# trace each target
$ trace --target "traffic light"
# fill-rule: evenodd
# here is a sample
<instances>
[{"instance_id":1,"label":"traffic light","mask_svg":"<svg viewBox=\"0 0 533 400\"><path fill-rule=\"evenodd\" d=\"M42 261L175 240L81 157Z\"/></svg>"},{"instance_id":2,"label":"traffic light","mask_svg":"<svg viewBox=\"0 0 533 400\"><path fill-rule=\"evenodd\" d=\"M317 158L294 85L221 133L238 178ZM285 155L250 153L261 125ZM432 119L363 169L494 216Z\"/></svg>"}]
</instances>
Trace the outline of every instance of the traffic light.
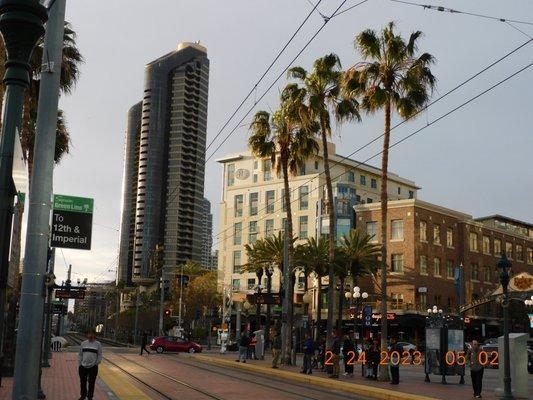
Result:
<instances>
[{"instance_id":1,"label":"traffic light","mask_svg":"<svg viewBox=\"0 0 533 400\"><path fill-rule=\"evenodd\" d=\"M164 314L164 315L168 317L171 316L171 310L169 309L165 309Z\"/></svg>"}]
</instances>

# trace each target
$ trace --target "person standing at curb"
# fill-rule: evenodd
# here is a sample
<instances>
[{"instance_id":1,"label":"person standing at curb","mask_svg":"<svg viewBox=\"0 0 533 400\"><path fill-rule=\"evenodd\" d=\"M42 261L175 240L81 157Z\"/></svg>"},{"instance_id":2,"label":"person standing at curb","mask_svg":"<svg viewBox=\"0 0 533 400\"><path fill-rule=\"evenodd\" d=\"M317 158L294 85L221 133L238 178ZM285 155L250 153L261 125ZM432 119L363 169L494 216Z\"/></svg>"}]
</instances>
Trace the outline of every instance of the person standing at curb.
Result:
<instances>
[{"instance_id":1,"label":"person standing at curb","mask_svg":"<svg viewBox=\"0 0 533 400\"><path fill-rule=\"evenodd\" d=\"M344 364L345 376L353 376L354 368L354 360L357 360L356 348L355 348L354 344L349 336L350 335L345 335L343 339L343 349L342 349Z\"/></svg>"},{"instance_id":2,"label":"person standing at curb","mask_svg":"<svg viewBox=\"0 0 533 400\"><path fill-rule=\"evenodd\" d=\"M389 359L391 378L391 384L395 385L399 385L399 367L401 360L401 356L403 352L403 348L397 344L397 340L395 336L390 339Z\"/></svg>"},{"instance_id":3,"label":"person standing at curb","mask_svg":"<svg viewBox=\"0 0 533 400\"><path fill-rule=\"evenodd\" d=\"M380 351L379 344L377 340L373 340L373 341L367 352L368 364L368 369L366 377L369 379L377 380L378 371L380 359Z\"/></svg>"},{"instance_id":4,"label":"person standing at curb","mask_svg":"<svg viewBox=\"0 0 533 400\"><path fill-rule=\"evenodd\" d=\"M102 360L102 347L100 342L96 340L96 332L92 329L87 332L87 339L80 344L80 348L78 356L80 384L81 389L80 391L81 395L79 400L86 400L84 399L93 400L95 383L98 373L98 366Z\"/></svg>"},{"instance_id":5,"label":"person standing at curb","mask_svg":"<svg viewBox=\"0 0 533 400\"><path fill-rule=\"evenodd\" d=\"M484 366L480 363L479 358L479 354L481 351L479 344L476 340L472 340L472 345L469 349L467 353L467 359L470 367L471 377L474 394L473 398L482 398L481 391L482 393L482 385L484 370Z\"/></svg>"},{"instance_id":6,"label":"person standing at curb","mask_svg":"<svg viewBox=\"0 0 533 400\"><path fill-rule=\"evenodd\" d=\"M235 361L246 363L247 354L248 350L249 343L249 339L246 332L244 330L241 334L239 341L238 348L239 346L238 353L238 359Z\"/></svg>"},{"instance_id":7,"label":"person standing at curb","mask_svg":"<svg viewBox=\"0 0 533 400\"><path fill-rule=\"evenodd\" d=\"M146 348L148 341L148 336L146 331L144 332L143 332L141 340L141 349L140 354L142 357L144 351L149 354L150 354L150 351Z\"/></svg>"},{"instance_id":8,"label":"person standing at curb","mask_svg":"<svg viewBox=\"0 0 533 400\"><path fill-rule=\"evenodd\" d=\"M340 367L339 363L340 361L340 356L341 344L338 332L333 332L333 341L331 349L332 354L331 358L332 366L332 374L328 377L335 379L339 379Z\"/></svg>"},{"instance_id":9,"label":"person standing at curb","mask_svg":"<svg viewBox=\"0 0 533 400\"><path fill-rule=\"evenodd\" d=\"M280 333L277 331L275 331L274 336L272 340L272 353L273 357L272 362L272 368L277 369L280 355L281 352L282 342Z\"/></svg>"},{"instance_id":10,"label":"person standing at curb","mask_svg":"<svg viewBox=\"0 0 533 400\"><path fill-rule=\"evenodd\" d=\"M307 374L312 374L312 359L314 355L315 351L315 345L312 339L309 334L306 334L304 343L303 348L304 353L302 373Z\"/></svg>"}]
</instances>

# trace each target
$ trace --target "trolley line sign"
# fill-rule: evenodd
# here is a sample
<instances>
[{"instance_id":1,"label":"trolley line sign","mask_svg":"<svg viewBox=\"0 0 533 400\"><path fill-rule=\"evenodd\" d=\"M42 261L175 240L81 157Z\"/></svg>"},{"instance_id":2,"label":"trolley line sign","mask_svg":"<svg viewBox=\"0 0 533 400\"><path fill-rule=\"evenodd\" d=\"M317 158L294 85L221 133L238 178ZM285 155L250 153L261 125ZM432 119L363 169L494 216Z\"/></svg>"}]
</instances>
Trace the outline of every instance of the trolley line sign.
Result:
<instances>
[{"instance_id":1,"label":"trolley line sign","mask_svg":"<svg viewBox=\"0 0 533 400\"><path fill-rule=\"evenodd\" d=\"M92 223L94 200L91 198L87 198L59 195L54 195L53 204L51 239L51 247L65 248L87 250L91 250Z\"/></svg>"}]
</instances>

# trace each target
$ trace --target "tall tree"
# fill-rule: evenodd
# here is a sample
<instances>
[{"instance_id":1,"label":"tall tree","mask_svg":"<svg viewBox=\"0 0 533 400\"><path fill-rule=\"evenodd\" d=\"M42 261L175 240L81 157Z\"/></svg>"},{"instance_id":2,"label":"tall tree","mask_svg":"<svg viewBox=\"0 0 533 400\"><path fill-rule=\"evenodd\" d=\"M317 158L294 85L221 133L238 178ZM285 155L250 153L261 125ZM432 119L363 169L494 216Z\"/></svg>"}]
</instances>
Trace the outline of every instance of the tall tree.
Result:
<instances>
[{"instance_id":1,"label":"tall tree","mask_svg":"<svg viewBox=\"0 0 533 400\"><path fill-rule=\"evenodd\" d=\"M342 76L341 65L339 58L336 54L329 54L314 61L312 70L308 72L302 67L291 68L288 72L289 77L299 80L306 87L307 101L311 119L319 124L319 129L322 145L327 194L327 213L329 217L329 234L328 238L329 270L327 336L328 348L331 344L331 338L333 330L334 296L334 265L336 236L335 223L335 214L332 183L331 179L327 141L332 133L331 123L332 115L338 124L349 121L360 120L359 105L355 97L343 98L341 92L340 80Z\"/></svg>"},{"instance_id":2,"label":"tall tree","mask_svg":"<svg viewBox=\"0 0 533 400\"><path fill-rule=\"evenodd\" d=\"M314 124L306 124L309 113L308 108L304 103L306 91L294 84L289 84L283 90L280 97L280 108L271 116L267 111L260 111L256 113L250 126L252 133L249 139L249 146L253 154L257 157L270 159L278 174L281 172L284 184L284 201L287 219L287 237L293 238L293 228L291 198L291 192L289 186L289 175L295 175L309 157L319 149L312 133ZM290 282L286 288L289 294L288 327L292 333L292 315L294 291L294 276L292 272ZM289 240L288 246L289 260L289 267L291 266L294 248L293 241ZM285 354L290 355L292 346L291 342L292 334L289 332Z\"/></svg>"},{"instance_id":3,"label":"tall tree","mask_svg":"<svg viewBox=\"0 0 533 400\"><path fill-rule=\"evenodd\" d=\"M356 36L354 44L364 60L347 71L343 78L343 87L345 95L351 98L360 98L362 107L371 114L384 109L384 124L381 183L381 313L384 317L387 312L387 234L388 220L387 203L388 199L387 185L388 162L392 111L396 111L400 116L406 119L412 118L427 102L433 90L436 80L429 67L434 63L434 57L428 53L418 54L418 40L423 34L419 31L412 33L407 41L395 32L395 24L391 21L379 34L369 28ZM386 317L381 318L381 348L386 350L388 335ZM387 369L381 369L381 379L388 379Z\"/></svg>"}]
</instances>

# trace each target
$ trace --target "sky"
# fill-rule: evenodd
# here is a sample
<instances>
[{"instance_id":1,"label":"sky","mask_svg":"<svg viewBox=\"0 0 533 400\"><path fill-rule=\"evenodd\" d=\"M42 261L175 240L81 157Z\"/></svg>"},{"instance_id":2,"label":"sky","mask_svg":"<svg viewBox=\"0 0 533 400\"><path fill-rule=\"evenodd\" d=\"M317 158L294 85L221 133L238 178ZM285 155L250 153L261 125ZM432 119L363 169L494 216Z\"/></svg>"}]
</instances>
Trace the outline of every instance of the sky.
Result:
<instances>
[{"instance_id":1,"label":"sky","mask_svg":"<svg viewBox=\"0 0 533 400\"><path fill-rule=\"evenodd\" d=\"M61 97L60 106L64 111L72 139L71 151L54 170L54 193L95 198L92 251L70 250L57 251L56 274L59 280L65 279L67 263L73 265L73 278L101 281L114 279L118 252L126 111L142 97L144 64L176 48L181 41L199 41L207 47L210 64L208 123L208 143L212 140L241 101L303 20L317 0L152 0L148 1L130 0L78 0L67 3L67 19L77 33L78 45L85 59L78 84L72 95ZM430 126L390 151L390 169L420 185L420 199L471 214L475 217L498 213L533 223L533 173L532 90L533 68L529 68L490 92ZM309 69L315 59L331 52L338 54L344 67L349 67L362 59L353 48L353 37L365 28L379 29L394 20L403 36L419 29L425 33L419 50L430 52L438 59L432 69L438 80L435 99L503 55L528 40L527 35L533 35L533 25L507 23L460 14L445 13L385 0L370 0L330 20L294 64ZM396 141L424 126L533 61L533 41L507 59L422 113L419 118L393 130L392 140ZM501 1L497 0L445 1L420 0L426 4L439 5L462 11L533 22L533 2L526 0ZM208 151L208 156L301 49L322 24L323 18L315 11L242 110ZM243 150L249 133L245 126L237 129L206 165L206 197L211 201L216 236L221 193L222 169L214 160L226 154ZM363 116L362 122L335 128L333 139L341 155L347 155L382 132L383 116ZM287 82L284 75L253 111L276 109L279 92ZM380 141L352 156L362 162L381 150ZM318 8L323 15L330 15L343 0L322 0ZM357 4L358 0L347 0L342 9ZM377 166L381 160L377 157L367 162Z\"/></svg>"}]
</instances>

